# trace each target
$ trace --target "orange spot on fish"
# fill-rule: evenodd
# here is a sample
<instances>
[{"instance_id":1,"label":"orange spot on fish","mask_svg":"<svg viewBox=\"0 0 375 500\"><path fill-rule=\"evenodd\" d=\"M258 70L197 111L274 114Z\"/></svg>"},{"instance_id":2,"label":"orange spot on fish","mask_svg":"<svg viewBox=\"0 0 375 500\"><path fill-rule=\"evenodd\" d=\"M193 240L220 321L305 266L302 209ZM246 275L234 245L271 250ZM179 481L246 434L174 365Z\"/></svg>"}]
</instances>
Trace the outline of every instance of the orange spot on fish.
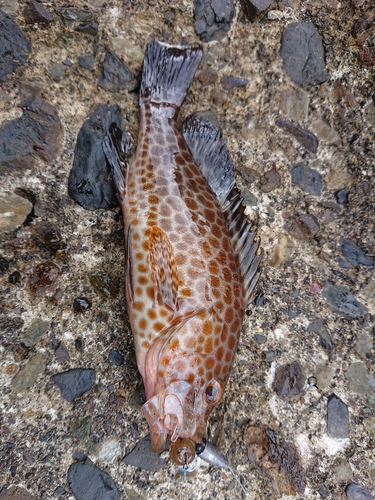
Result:
<instances>
[{"instance_id":1,"label":"orange spot on fish","mask_svg":"<svg viewBox=\"0 0 375 500\"><path fill-rule=\"evenodd\" d=\"M232 358L232 354L231 351L228 351L225 355L225 360L228 364L230 362Z\"/></svg>"},{"instance_id":2,"label":"orange spot on fish","mask_svg":"<svg viewBox=\"0 0 375 500\"><path fill-rule=\"evenodd\" d=\"M217 249L220 248L220 243L217 238L213 236L209 236L208 239L209 242L211 246Z\"/></svg>"},{"instance_id":3,"label":"orange spot on fish","mask_svg":"<svg viewBox=\"0 0 375 500\"><path fill-rule=\"evenodd\" d=\"M174 340L173 338L171 342L170 343L170 349L172 350L176 350L179 346L179 341L176 337Z\"/></svg>"},{"instance_id":4,"label":"orange spot on fish","mask_svg":"<svg viewBox=\"0 0 375 500\"><path fill-rule=\"evenodd\" d=\"M141 318L139 321L139 327L141 330L145 330L147 327L147 320L145 318Z\"/></svg>"},{"instance_id":5,"label":"orange spot on fish","mask_svg":"<svg viewBox=\"0 0 375 500\"><path fill-rule=\"evenodd\" d=\"M203 367L199 367L197 372L200 377L203 377L205 371Z\"/></svg>"},{"instance_id":6,"label":"orange spot on fish","mask_svg":"<svg viewBox=\"0 0 375 500\"><path fill-rule=\"evenodd\" d=\"M203 342L204 344L205 339L203 335L199 335L198 339L198 343L202 344Z\"/></svg>"},{"instance_id":7,"label":"orange spot on fish","mask_svg":"<svg viewBox=\"0 0 375 500\"><path fill-rule=\"evenodd\" d=\"M148 279L147 278L143 276L139 276L138 279L138 283L141 285L146 285L148 283Z\"/></svg>"},{"instance_id":8,"label":"orange spot on fish","mask_svg":"<svg viewBox=\"0 0 375 500\"><path fill-rule=\"evenodd\" d=\"M146 291L146 294L149 299L153 300L154 298L154 288L153 286L149 286Z\"/></svg>"},{"instance_id":9,"label":"orange spot on fish","mask_svg":"<svg viewBox=\"0 0 375 500\"><path fill-rule=\"evenodd\" d=\"M226 325L223 325L222 331L221 334L221 341L224 343L226 341L228 334L228 329Z\"/></svg>"},{"instance_id":10,"label":"orange spot on fish","mask_svg":"<svg viewBox=\"0 0 375 500\"><path fill-rule=\"evenodd\" d=\"M216 365L214 370L214 374L216 377L220 376L221 372L221 367L220 365Z\"/></svg>"},{"instance_id":11,"label":"orange spot on fish","mask_svg":"<svg viewBox=\"0 0 375 500\"><path fill-rule=\"evenodd\" d=\"M218 361L221 361L223 359L224 353L224 349L223 347L219 347L216 352L215 356Z\"/></svg>"},{"instance_id":12,"label":"orange spot on fish","mask_svg":"<svg viewBox=\"0 0 375 500\"><path fill-rule=\"evenodd\" d=\"M142 273L146 273L147 271L147 267L143 264L139 264L138 267L138 271Z\"/></svg>"},{"instance_id":13,"label":"orange spot on fish","mask_svg":"<svg viewBox=\"0 0 375 500\"><path fill-rule=\"evenodd\" d=\"M209 337L206 341L205 344L204 348L205 352L210 353L212 352L213 347L212 342L212 338Z\"/></svg>"},{"instance_id":14,"label":"orange spot on fish","mask_svg":"<svg viewBox=\"0 0 375 500\"><path fill-rule=\"evenodd\" d=\"M203 332L205 335L209 335L211 334L213 329L212 322L210 321L205 321L203 325Z\"/></svg>"},{"instance_id":15,"label":"orange spot on fish","mask_svg":"<svg viewBox=\"0 0 375 500\"><path fill-rule=\"evenodd\" d=\"M134 309L139 310L137 311L142 311L144 307L144 303L139 301L135 302L133 304Z\"/></svg>"},{"instance_id":16,"label":"orange spot on fish","mask_svg":"<svg viewBox=\"0 0 375 500\"><path fill-rule=\"evenodd\" d=\"M191 289L189 288L183 288L182 290L181 288L180 294L183 296L187 297L191 297L192 295Z\"/></svg>"},{"instance_id":17,"label":"orange spot on fish","mask_svg":"<svg viewBox=\"0 0 375 500\"><path fill-rule=\"evenodd\" d=\"M149 250L149 245L148 240L145 240L142 245L143 251L144 249L147 253Z\"/></svg>"},{"instance_id":18,"label":"orange spot on fish","mask_svg":"<svg viewBox=\"0 0 375 500\"><path fill-rule=\"evenodd\" d=\"M142 344L143 347L148 349L150 346L150 345L148 341L143 341Z\"/></svg>"},{"instance_id":19,"label":"orange spot on fish","mask_svg":"<svg viewBox=\"0 0 375 500\"><path fill-rule=\"evenodd\" d=\"M212 369L215 363L215 362L214 358L210 357L206 359L205 363L205 367L208 369Z\"/></svg>"},{"instance_id":20,"label":"orange spot on fish","mask_svg":"<svg viewBox=\"0 0 375 500\"><path fill-rule=\"evenodd\" d=\"M235 346L236 342L236 339L234 335L231 335L228 340L228 348L231 350L233 350Z\"/></svg>"},{"instance_id":21,"label":"orange spot on fish","mask_svg":"<svg viewBox=\"0 0 375 500\"><path fill-rule=\"evenodd\" d=\"M241 322L238 318L232 323L231 327L231 331L234 333L237 333L240 328L241 324Z\"/></svg>"},{"instance_id":22,"label":"orange spot on fish","mask_svg":"<svg viewBox=\"0 0 375 500\"><path fill-rule=\"evenodd\" d=\"M160 322L156 322L153 326L153 329L157 332L158 332L163 329L164 325L164 324Z\"/></svg>"},{"instance_id":23,"label":"orange spot on fish","mask_svg":"<svg viewBox=\"0 0 375 500\"><path fill-rule=\"evenodd\" d=\"M230 306L229 308L227 308L224 319L225 319L225 322L229 324L230 323L233 321L233 310Z\"/></svg>"},{"instance_id":24,"label":"orange spot on fish","mask_svg":"<svg viewBox=\"0 0 375 500\"><path fill-rule=\"evenodd\" d=\"M211 276L211 286L214 287L219 287L220 283L220 281L218 277L216 276Z\"/></svg>"},{"instance_id":25,"label":"orange spot on fish","mask_svg":"<svg viewBox=\"0 0 375 500\"><path fill-rule=\"evenodd\" d=\"M156 312L152 309L148 309L147 314L149 318L153 320L156 319Z\"/></svg>"},{"instance_id":26,"label":"orange spot on fish","mask_svg":"<svg viewBox=\"0 0 375 500\"><path fill-rule=\"evenodd\" d=\"M142 288L140 287L136 287L135 290L135 294L138 295L142 295Z\"/></svg>"},{"instance_id":27,"label":"orange spot on fish","mask_svg":"<svg viewBox=\"0 0 375 500\"><path fill-rule=\"evenodd\" d=\"M216 275L217 275L219 271L217 262L216 262L212 260L209 264L209 270L211 274Z\"/></svg>"},{"instance_id":28,"label":"orange spot on fish","mask_svg":"<svg viewBox=\"0 0 375 500\"><path fill-rule=\"evenodd\" d=\"M195 377L193 373L189 373L186 378L187 382L191 384L193 384L193 383L195 379Z\"/></svg>"}]
</instances>

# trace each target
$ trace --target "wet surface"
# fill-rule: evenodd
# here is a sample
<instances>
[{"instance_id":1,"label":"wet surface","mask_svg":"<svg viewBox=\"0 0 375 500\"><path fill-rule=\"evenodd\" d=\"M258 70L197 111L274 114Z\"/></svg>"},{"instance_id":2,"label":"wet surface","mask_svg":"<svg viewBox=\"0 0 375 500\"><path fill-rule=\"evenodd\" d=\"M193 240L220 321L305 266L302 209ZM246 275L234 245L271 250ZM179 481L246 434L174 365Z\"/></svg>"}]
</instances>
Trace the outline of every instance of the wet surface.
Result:
<instances>
[{"instance_id":1,"label":"wet surface","mask_svg":"<svg viewBox=\"0 0 375 500\"><path fill-rule=\"evenodd\" d=\"M178 44L202 43L199 35L215 40L204 44L204 57L181 111L181 119L199 110L214 110L235 165L237 182L245 198L246 210L258 225L265 253L262 278L256 291L256 302L247 309L235 363L223 399L209 419L207 437L224 455L253 499L279 499L286 490L291 498L368 500L374 497L375 382L374 361L375 158L373 144L375 120L373 46L375 11L369 0L249 2L260 7L252 24L238 2L233 12L230 1L134 2L91 0L70 4L30 3L49 21L29 24L24 2L1 0L0 4L10 15L7 31L0 30L0 147L2 213L11 213L9 230L0 234L0 355L1 469L0 498L69 499L82 498L91 483L107 498L156 499L163 498L237 500L241 493L230 473L201 462L185 483L173 481L177 471L166 452L160 454L165 466L152 472L123 462L149 430L139 410L144 401L125 306L123 225L100 144L109 122L92 114L99 104L110 113L118 105L128 132L136 139L138 130L137 87L128 92L120 65L125 65L138 83L146 44L152 38ZM288 461L298 471L296 484L266 455L267 472L257 461L250 462L245 438L248 427L273 430L277 443L265 447L283 458L280 447L291 446ZM287 373L282 387L293 388L292 379L298 381L298 393L291 397L280 397L273 388L278 370L298 362L305 376ZM94 195L74 201L68 191L70 171L76 163ZM280 119L316 136L318 149L308 148L275 123ZM299 23L297 36L310 30L306 42L287 45L288 26ZM108 75L111 88L99 87L108 50L115 55ZM20 36L19 54L13 46L4 54L4 33L10 33L14 44ZM82 385L64 373L96 373ZM67 400L52 379L57 374L68 395ZM78 298L92 304L75 309L73 303ZM79 139L81 127L86 127L87 141ZM139 458L146 461L150 449L144 448ZM331 408L333 394L341 403Z\"/></svg>"}]
</instances>

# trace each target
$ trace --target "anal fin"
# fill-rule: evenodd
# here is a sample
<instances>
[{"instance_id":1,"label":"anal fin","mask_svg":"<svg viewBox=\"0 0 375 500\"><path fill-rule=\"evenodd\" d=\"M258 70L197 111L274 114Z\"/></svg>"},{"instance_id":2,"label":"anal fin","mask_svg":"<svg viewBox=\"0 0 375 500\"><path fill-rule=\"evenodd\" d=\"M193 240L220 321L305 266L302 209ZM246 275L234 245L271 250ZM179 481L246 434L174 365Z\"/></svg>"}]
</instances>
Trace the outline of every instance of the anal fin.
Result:
<instances>
[{"instance_id":1,"label":"anal fin","mask_svg":"<svg viewBox=\"0 0 375 500\"><path fill-rule=\"evenodd\" d=\"M177 268L171 244L166 234L158 226L153 226L150 232L149 237L150 263L154 285L154 292L155 302L159 305L165 305L174 311L177 311L178 305L177 297L178 291L178 283Z\"/></svg>"}]
</instances>

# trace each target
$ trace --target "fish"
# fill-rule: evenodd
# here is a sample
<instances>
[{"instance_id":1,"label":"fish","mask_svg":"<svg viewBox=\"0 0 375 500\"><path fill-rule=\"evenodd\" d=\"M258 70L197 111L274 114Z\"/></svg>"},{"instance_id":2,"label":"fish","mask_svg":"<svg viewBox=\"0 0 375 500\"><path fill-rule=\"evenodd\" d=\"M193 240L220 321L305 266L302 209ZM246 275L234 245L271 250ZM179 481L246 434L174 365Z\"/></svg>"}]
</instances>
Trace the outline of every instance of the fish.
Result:
<instances>
[{"instance_id":1,"label":"fish","mask_svg":"<svg viewBox=\"0 0 375 500\"><path fill-rule=\"evenodd\" d=\"M132 142L128 135L115 124L111 125L103 143L103 149L110 165L118 199L123 212L126 255L125 281L127 309L134 340L137 364L144 383L146 399L141 411L149 425L152 449L157 452L164 450L168 439L171 459L178 465L186 467L195 460L197 447L203 440L209 415L222 399L235 357L245 310L253 297L255 287L260 277L263 252L256 229L245 214L245 208L235 182L233 163L218 124L203 113L194 113L185 120L181 131L177 121L178 114L202 57L202 46L173 46L153 40L147 46L143 65L139 96L139 132L135 152L131 155Z\"/></svg>"}]
</instances>

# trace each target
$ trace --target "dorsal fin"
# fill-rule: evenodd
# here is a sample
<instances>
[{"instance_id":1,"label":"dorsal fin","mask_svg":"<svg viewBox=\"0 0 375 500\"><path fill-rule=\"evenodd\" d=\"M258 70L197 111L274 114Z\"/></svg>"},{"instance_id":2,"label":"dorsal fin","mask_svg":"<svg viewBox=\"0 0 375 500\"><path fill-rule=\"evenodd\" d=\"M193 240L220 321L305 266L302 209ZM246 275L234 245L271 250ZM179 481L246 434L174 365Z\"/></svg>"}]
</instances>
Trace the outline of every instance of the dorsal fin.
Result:
<instances>
[{"instance_id":1,"label":"dorsal fin","mask_svg":"<svg viewBox=\"0 0 375 500\"><path fill-rule=\"evenodd\" d=\"M263 255L263 249L259 250L260 239L256 237L256 230L252 231L252 223L248 221L239 191L235 184L234 169L225 141L222 137L220 128L198 112L187 118L183 125L183 134L194 160L217 197L219 201L226 220L228 232L232 242L232 247L237 259L243 287L246 303L250 302L253 297L253 292L261 273L260 263Z\"/></svg>"},{"instance_id":2,"label":"dorsal fin","mask_svg":"<svg viewBox=\"0 0 375 500\"><path fill-rule=\"evenodd\" d=\"M166 234L158 226L153 226L149 235L150 263L154 285L154 300L156 304L169 306L168 307L176 312L178 306L177 299L178 285L177 268L171 244Z\"/></svg>"}]
</instances>

